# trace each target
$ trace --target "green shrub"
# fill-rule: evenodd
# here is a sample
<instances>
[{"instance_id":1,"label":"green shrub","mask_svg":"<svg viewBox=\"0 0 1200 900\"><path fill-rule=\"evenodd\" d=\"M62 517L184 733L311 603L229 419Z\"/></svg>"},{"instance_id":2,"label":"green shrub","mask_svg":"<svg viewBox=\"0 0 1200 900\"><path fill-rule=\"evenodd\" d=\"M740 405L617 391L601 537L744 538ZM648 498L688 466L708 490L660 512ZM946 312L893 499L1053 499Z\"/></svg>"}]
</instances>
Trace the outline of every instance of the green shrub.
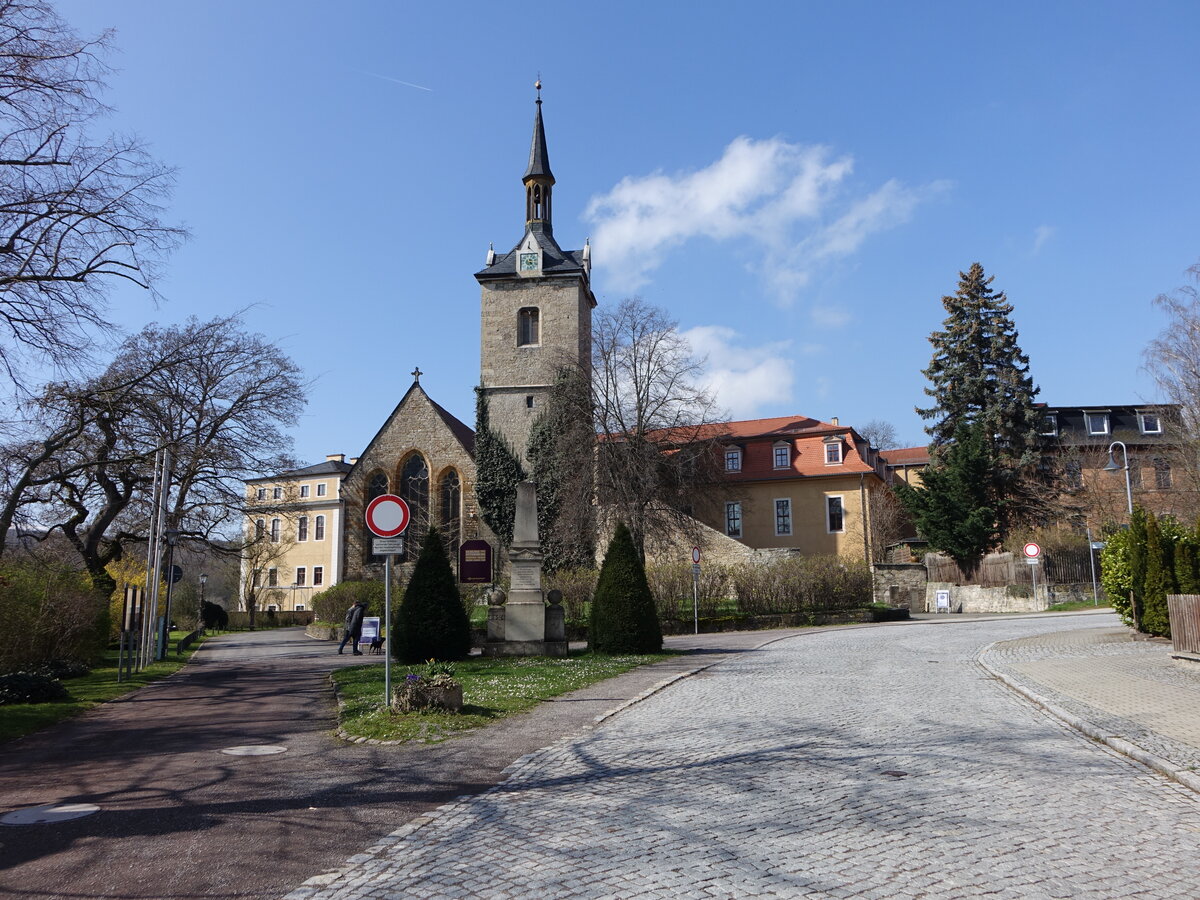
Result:
<instances>
[{"instance_id":1,"label":"green shrub","mask_svg":"<svg viewBox=\"0 0 1200 900\"><path fill-rule=\"evenodd\" d=\"M69 693L61 683L48 675L31 672L20 671L0 675L0 705L63 702L71 700Z\"/></svg>"},{"instance_id":2,"label":"green shrub","mask_svg":"<svg viewBox=\"0 0 1200 900\"><path fill-rule=\"evenodd\" d=\"M546 591L557 589L563 594L564 617L567 622L587 622L589 605L594 594L599 572L593 568L564 568L543 575L543 586Z\"/></svg>"},{"instance_id":3,"label":"green shrub","mask_svg":"<svg viewBox=\"0 0 1200 900\"><path fill-rule=\"evenodd\" d=\"M679 562L653 565L646 568L646 576L655 600L660 620L689 620L694 616L693 580L691 563ZM708 618L720 615L729 595L730 569L720 565L706 565L701 570L699 589L697 593L699 616Z\"/></svg>"},{"instance_id":4,"label":"green shrub","mask_svg":"<svg viewBox=\"0 0 1200 900\"><path fill-rule=\"evenodd\" d=\"M367 603L366 616L378 616L383 614L385 587L382 581L375 580L367 581L350 580L342 582L314 595L311 602L317 620L341 624L349 607L362 600Z\"/></svg>"},{"instance_id":5,"label":"green shrub","mask_svg":"<svg viewBox=\"0 0 1200 900\"><path fill-rule=\"evenodd\" d=\"M463 659L469 654L471 643L470 622L456 583L452 568L437 530L430 528L394 619L390 642L397 659L410 663L432 659L445 660Z\"/></svg>"},{"instance_id":6,"label":"green shrub","mask_svg":"<svg viewBox=\"0 0 1200 900\"><path fill-rule=\"evenodd\" d=\"M863 562L835 556L816 556L806 557L790 555L761 562L743 564L732 569L731 578L739 611L751 615L821 612L840 612L869 606L873 599L873 586L869 567Z\"/></svg>"},{"instance_id":7,"label":"green shrub","mask_svg":"<svg viewBox=\"0 0 1200 900\"><path fill-rule=\"evenodd\" d=\"M54 659L94 660L105 645L108 633L107 598L93 589L85 573L58 563L44 563L30 558L0 565L0 672L35 668Z\"/></svg>"},{"instance_id":8,"label":"green shrub","mask_svg":"<svg viewBox=\"0 0 1200 900\"><path fill-rule=\"evenodd\" d=\"M654 601L643 566L634 546L628 527L622 521L617 527L601 568L591 608L589 646L591 650L611 654L638 654L659 652L662 647L662 636Z\"/></svg>"},{"instance_id":9,"label":"green shrub","mask_svg":"<svg viewBox=\"0 0 1200 900\"><path fill-rule=\"evenodd\" d=\"M40 674L56 680L81 677L90 673L91 667L86 663L77 660L53 659L36 670L35 674Z\"/></svg>"}]
</instances>

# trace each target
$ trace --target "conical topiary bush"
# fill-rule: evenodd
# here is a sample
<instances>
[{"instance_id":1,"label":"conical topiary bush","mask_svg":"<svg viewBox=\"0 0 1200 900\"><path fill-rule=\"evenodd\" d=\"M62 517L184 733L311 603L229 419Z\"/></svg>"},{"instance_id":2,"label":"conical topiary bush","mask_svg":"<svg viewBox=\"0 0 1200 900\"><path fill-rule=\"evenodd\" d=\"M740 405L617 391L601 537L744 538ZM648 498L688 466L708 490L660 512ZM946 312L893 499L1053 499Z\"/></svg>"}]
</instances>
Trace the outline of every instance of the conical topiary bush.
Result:
<instances>
[{"instance_id":1,"label":"conical topiary bush","mask_svg":"<svg viewBox=\"0 0 1200 900\"><path fill-rule=\"evenodd\" d=\"M659 652L662 647L662 635L653 598L644 569L626 525L620 522L606 553L591 606L589 645L590 650L611 654L638 654Z\"/></svg>"},{"instance_id":2,"label":"conical topiary bush","mask_svg":"<svg viewBox=\"0 0 1200 900\"><path fill-rule=\"evenodd\" d=\"M465 658L469 653L471 641L469 618L459 595L450 563L437 530L431 529L425 541L400 605L395 614L391 643L395 657L404 662L421 662L431 659L452 660Z\"/></svg>"}]
</instances>

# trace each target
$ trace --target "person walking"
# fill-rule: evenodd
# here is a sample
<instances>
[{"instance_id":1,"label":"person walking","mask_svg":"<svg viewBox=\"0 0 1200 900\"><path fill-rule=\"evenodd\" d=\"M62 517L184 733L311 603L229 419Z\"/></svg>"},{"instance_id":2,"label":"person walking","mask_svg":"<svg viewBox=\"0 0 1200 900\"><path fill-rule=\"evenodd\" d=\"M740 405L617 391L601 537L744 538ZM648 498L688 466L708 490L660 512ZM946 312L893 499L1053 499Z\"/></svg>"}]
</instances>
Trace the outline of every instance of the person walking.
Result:
<instances>
[{"instance_id":1,"label":"person walking","mask_svg":"<svg viewBox=\"0 0 1200 900\"><path fill-rule=\"evenodd\" d=\"M358 643L362 633L362 629L366 608L366 601L359 600L347 610L344 621L345 634L338 651L339 655L343 653L344 647L348 641L352 641L352 654L357 655L363 655L358 648Z\"/></svg>"}]
</instances>

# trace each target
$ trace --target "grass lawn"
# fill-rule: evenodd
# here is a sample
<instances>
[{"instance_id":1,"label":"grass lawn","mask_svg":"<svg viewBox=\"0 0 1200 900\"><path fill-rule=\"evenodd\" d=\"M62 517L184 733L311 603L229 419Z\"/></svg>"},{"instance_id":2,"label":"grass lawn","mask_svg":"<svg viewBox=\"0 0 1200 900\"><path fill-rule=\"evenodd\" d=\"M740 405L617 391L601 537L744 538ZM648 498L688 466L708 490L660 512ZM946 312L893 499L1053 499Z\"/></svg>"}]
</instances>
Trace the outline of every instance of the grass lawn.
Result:
<instances>
[{"instance_id":1,"label":"grass lawn","mask_svg":"<svg viewBox=\"0 0 1200 900\"><path fill-rule=\"evenodd\" d=\"M67 718L77 715L101 703L115 698L175 672L185 664L199 645L202 638L182 654L177 655L171 650L164 661L153 663L142 671L133 673L129 680L117 683L117 650L107 651L101 661L88 675L63 680L63 684L73 698L70 702L0 705L0 741L7 741L41 729ZM171 647L190 632L172 630L170 638Z\"/></svg>"},{"instance_id":2,"label":"grass lawn","mask_svg":"<svg viewBox=\"0 0 1200 900\"><path fill-rule=\"evenodd\" d=\"M567 657L528 657L474 658L454 663L454 677L463 685L464 705L460 714L432 711L397 715L384 707L384 673L382 664L344 668L334 674L343 703L340 710L340 728L352 735L384 740L435 743L461 732L482 727L500 718L529 709L543 700L593 684L648 663L660 661L676 654L668 653L631 656L610 656L575 651ZM393 688L411 671L422 675L425 667L392 663Z\"/></svg>"},{"instance_id":3,"label":"grass lawn","mask_svg":"<svg viewBox=\"0 0 1200 900\"><path fill-rule=\"evenodd\" d=\"M1106 600L1102 600L1098 607L1093 600L1081 600L1054 604L1050 605L1046 610L1055 612L1097 609L1111 609L1111 603Z\"/></svg>"}]
</instances>

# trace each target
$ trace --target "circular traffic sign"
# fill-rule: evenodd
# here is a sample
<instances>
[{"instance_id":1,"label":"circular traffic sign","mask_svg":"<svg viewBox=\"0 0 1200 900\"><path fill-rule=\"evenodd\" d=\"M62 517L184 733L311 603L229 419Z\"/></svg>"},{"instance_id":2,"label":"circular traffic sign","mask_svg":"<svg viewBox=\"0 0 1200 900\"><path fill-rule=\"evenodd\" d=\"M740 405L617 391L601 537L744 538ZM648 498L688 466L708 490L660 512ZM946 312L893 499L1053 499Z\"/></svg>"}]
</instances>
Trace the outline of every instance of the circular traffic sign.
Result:
<instances>
[{"instance_id":1,"label":"circular traffic sign","mask_svg":"<svg viewBox=\"0 0 1200 900\"><path fill-rule=\"evenodd\" d=\"M406 502L401 497L385 494L371 500L366 509L365 519L368 529L376 536L385 538L394 537L404 532L409 523L410 511Z\"/></svg>"},{"instance_id":2,"label":"circular traffic sign","mask_svg":"<svg viewBox=\"0 0 1200 900\"><path fill-rule=\"evenodd\" d=\"M1041 549L1037 543L1029 542L1023 546L1023 552L1026 557L1032 559L1036 558L1040 555Z\"/></svg>"},{"instance_id":3,"label":"circular traffic sign","mask_svg":"<svg viewBox=\"0 0 1200 900\"><path fill-rule=\"evenodd\" d=\"M699 564L701 559L701 552L699 546L694 546L692 549L692 558L693 564Z\"/></svg>"}]
</instances>

